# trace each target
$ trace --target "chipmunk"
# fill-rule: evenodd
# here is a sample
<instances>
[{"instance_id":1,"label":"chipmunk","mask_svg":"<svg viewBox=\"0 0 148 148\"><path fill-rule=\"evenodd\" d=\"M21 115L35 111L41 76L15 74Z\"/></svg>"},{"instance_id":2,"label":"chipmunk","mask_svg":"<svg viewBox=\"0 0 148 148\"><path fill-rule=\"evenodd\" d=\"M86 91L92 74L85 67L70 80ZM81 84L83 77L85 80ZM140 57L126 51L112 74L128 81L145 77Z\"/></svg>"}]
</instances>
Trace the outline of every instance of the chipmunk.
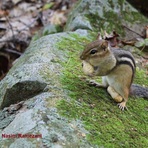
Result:
<instances>
[{"instance_id":1,"label":"chipmunk","mask_svg":"<svg viewBox=\"0 0 148 148\"><path fill-rule=\"evenodd\" d=\"M90 83L98 87L106 87L108 92L115 101L118 102L118 105L121 110L127 109L126 104L128 100L129 95L133 95L148 98L148 88L145 88L141 86L132 84L135 73L136 66L134 58L132 54L128 51L127 51L120 49L112 49L109 45L108 41L101 39L88 44L80 56L80 59L83 60L82 64L83 70L85 74L92 77L95 76L102 76L102 83L101 85L97 83L93 82Z\"/></svg>"}]
</instances>

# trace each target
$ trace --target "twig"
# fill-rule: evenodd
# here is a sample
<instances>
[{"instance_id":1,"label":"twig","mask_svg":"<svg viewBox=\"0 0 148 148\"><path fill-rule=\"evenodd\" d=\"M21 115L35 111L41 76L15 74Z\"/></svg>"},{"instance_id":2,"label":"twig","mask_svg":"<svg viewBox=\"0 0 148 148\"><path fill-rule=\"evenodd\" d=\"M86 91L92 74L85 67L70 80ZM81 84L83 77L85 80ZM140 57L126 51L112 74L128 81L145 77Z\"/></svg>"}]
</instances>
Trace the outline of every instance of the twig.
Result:
<instances>
[{"instance_id":1,"label":"twig","mask_svg":"<svg viewBox=\"0 0 148 148\"><path fill-rule=\"evenodd\" d=\"M23 53L10 49L3 49L6 51L10 53L17 54L15 55L21 56L22 54Z\"/></svg>"},{"instance_id":2,"label":"twig","mask_svg":"<svg viewBox=\"0 0 148 148\"><path fill-rule=\"evenodd\" d=\"M7 42L12 42L12 39L8 40L0 40L0 43Z\"/></svg>"},{"instance_id":3,"label":"twig","mask_svg":"<svg viewBox=\"0 0 148 148\"><path fill-rule=\"evenodd\" d=\"M30 28L30 26L22 21L20 20L18 20L18 21L27 27Z\"/></svg>"},{"instance_id":4,"label":"twig","mask_svg":"<svg viewBox=\"0 0 148 148\"><path fill-rule=\"evenodd\" d=\"M26 26L27 27L25 27L20 30L16 30L19 34L20 32L27 29L28 27L30 29L32 24L37 21L40 17L40 15L36 17L30 24L26 24L20 20L18 20Z\"/></svg>"},{"instance_id":5,"label":"twig","mask_svg":"<svg viewBox=\"0 0 148 148\"><path fill-rule=\"evenodd\" d=\"M144 45L141 50L141 53L143 51L146 46L147 45Z\"/></svg>"},{"instance_id":6,"label":"twig","mask_svg":"<svg viewBox=\"0 0 148 148\"><path fill-rule=\"evenodd\" d=\"M123 27L134 33L143 38L144 36L138 33L124 25L122 25Z\"/></svg>"},{"instance_id":7,"label":"twig","mask_svg":"<svg viewBox=\"0 0 148 148\"><path fill-rule=\"evenodd\" d=\"M14 33L13 28L10 22L9 21L8 17L6 15L5 17L7 21L9 26L12 33L12 38L14 38Z\"/></svg>"}]
</instances>

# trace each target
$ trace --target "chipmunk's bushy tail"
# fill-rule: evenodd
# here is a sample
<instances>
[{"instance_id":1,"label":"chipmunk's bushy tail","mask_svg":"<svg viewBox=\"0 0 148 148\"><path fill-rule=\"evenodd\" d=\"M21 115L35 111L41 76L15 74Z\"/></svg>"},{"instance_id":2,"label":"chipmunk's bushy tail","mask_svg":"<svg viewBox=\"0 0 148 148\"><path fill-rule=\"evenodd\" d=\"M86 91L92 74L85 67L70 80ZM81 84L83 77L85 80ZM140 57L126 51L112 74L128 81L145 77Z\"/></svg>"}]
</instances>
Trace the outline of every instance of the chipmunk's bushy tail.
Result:
<instances>
[{"instance_id":1,"label":"chipmunk's bushy tail","mask_svg":"<svg viewBox=\"0 0 148 148\"><path fill-rule=\"evenodd\" d=\"M130 91L130 95L132 96L145 98L148 99L148 88L144 87L141 86L136 84L132 84Z\"/></svg>"}]
</instances>

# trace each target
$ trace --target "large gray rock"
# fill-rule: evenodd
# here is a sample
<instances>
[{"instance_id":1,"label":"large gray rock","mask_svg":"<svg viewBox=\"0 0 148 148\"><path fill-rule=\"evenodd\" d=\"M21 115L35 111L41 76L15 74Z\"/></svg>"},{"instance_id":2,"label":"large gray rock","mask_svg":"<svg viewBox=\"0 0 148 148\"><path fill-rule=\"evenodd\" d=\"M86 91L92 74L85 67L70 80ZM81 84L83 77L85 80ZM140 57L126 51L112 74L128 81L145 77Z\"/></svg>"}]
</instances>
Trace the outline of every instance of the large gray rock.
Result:
<instances>
[{"instance_id":1,"label":"large gray rock","mask_svg":"<svg viewBox=\"0 0 148 148\"><path fill-rule=\"evenodd\" d=\"M60 34L50 35L33 42L21 58L16 61L14 65L5 78L1 81L0 90L0 99L1 108L6 108L0 113L1 120L0 122L2 130L0 132L2 136L0 139L0 147L6 147L6 146L15 148L22 147L29 147L33 148L46 146L47 147L84 147L89 148L92 146L86 141L86 137L80 136L88 133L83 127L81 121L70 121L65 118L60 116L55 105L57 100L69 98L62 88L59 77L60 77L62 70L61 63L67 60L66 53L56 47L56 44L62 40L62 38L71 38L71 40L76 40L70 36L77 33L62 33ZM27 100L23 103L23 107L17 111L13 106L7 107L11 104L16 103L23 100ZM22 140L21 135L30 135L40 136L37 138L25 138L25 140Z\"/></svg>"},{"instance_id":2,"label":"large gray rock","mask_svg":"<svg viewBox=\"0 0 148 148\"><path fill-rule=\"evenodd\" d=\"M15 103L22 100L25 100L36 95L40 93L44 90L47 85L57 85L55 82L56 77L60 74L61 65L57 62L55 61L57 60L61 61L65 60L65 57L63 52L57 49L56 49L55 45L62 37L63 36L67 36L66 33L65 34L51 35L53 36L46 37L33 43L32 44L28 50L26 50L25 54L17 61L15 63L13 67L9 72L7 76L0 82L0 106L1 108L8 107L10 104ZM52 76L54 75L55 77Z\"/></svg>"},{"instance_id":3,"label":"large gray rock","mask_svg":"<svg viewBox=\"0 0 148 148\"><path fill-rule=\"evenodd\" d=\"M73 31L79 29L93 30L93 32L102 32L100 31L105 30L111 32L114 30L118 33L126 36L124 38L131 39L138 37L141 37L137 34L142 34L144 26L146 26L148 22L148 19L141 15L136 9L131 6L128 2L119 0L114 1L104 0L80 0L75 7L70 13L69 16L68 23L66 24L65 31ZM137 33L135 33L129 29L133 28L131 29Z\"/></svg>"}]
</instances>

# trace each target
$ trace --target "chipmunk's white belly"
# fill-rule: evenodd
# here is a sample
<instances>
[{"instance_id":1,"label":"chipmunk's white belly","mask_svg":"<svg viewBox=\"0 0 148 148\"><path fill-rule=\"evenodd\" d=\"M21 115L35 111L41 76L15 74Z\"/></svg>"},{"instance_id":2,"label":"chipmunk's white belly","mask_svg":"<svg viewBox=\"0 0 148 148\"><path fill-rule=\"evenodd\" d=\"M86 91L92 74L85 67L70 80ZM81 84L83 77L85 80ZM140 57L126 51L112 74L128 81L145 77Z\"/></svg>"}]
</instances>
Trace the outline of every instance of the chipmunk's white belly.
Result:
<instances>
[{"instance_id":1,"label":"chipmunk's white belly","mask_svg":"<svg viewBox=\"0 0 148 148\"><path fill-rule=\"evenodd\" d=\"M103 76L102 78L102 82L104 86L113 86L115 83L115 79L113 77Z\"/></svg>"},{"instance_id":2,"label":"chipmunk's white belly","mask_svg":"<svg viewBox=\"0 0 148 148\"><path fill-rule=\"evenodd\" d=\"M117 88L121 88L120 87L119 83L116 83L117 78L115 77L117 76L111 76L110 75L102 77L102 82L104 86L110 86L114 88L116 90Z\"/></svg>"}]
</instances>

